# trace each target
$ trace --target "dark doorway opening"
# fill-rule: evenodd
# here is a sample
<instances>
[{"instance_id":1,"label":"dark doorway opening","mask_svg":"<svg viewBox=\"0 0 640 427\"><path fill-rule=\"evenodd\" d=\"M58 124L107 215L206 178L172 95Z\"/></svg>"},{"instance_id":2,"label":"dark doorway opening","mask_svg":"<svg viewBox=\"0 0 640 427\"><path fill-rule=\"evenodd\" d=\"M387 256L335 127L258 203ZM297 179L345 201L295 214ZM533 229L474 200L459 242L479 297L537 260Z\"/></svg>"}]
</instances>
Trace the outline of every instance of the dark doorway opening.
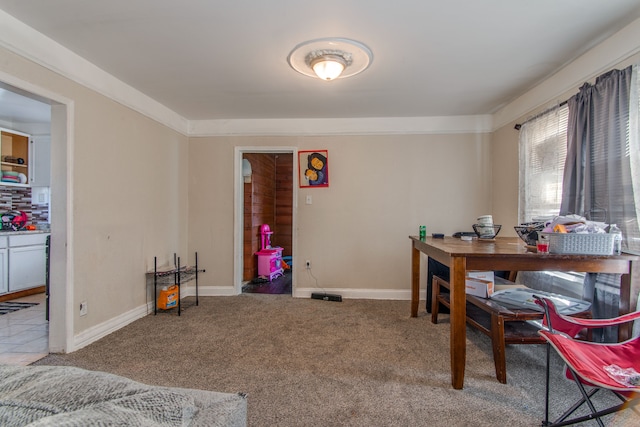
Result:
<instances>
[{"instance_id":1,"label":"dark doorway opening","mask_svg":"<svg viewBox=\"0 0 640 427\"><path fill-rule=\"evenodd\" d=\"M243 153L243 159L248 160L251 165L251 177L249 181L244 183L244 202L243 259L242 292L292 294L291 283L293 208L293 153ZM261 240L260 227L264 224L268 224L273 234L271 238L271 246L283 248L282 255L285 262L285 274L270 281L258 275L258 262L255 253L260 250Z\"/></svg>"}]
</instances>

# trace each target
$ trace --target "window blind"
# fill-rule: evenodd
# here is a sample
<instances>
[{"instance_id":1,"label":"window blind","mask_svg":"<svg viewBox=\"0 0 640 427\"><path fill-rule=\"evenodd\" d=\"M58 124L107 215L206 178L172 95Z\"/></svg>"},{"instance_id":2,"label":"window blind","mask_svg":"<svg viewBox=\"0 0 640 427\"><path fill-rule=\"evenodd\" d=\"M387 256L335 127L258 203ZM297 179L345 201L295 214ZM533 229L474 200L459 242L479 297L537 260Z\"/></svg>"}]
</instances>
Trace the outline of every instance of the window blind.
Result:
<instances>
[{"instance_id":1,"label":"window blind","mask_svg":"<svg viewBox=\"0 0 640 427\"><path fill-rule=\"evenodd\" d=\"M519 217L520 222L529 222L533 220L555 216L559 214L562 192L563 173L567 150L567 135L568 107L566 104L552 109L523 124L520 131L519 147L520 155L519 180L520 184Z\"/></svg>"}]
</instances>

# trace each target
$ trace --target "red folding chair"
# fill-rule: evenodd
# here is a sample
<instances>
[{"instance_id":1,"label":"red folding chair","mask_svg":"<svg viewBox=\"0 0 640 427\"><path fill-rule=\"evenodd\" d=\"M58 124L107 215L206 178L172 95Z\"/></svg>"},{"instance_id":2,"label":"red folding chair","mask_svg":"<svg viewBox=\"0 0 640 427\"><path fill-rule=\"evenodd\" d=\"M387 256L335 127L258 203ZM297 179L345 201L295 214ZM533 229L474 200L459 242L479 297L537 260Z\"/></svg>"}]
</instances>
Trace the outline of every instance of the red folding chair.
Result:
<instances>
[{"instance_id":1,"label":"red folding chair","mask_svg":"<svg viewBox=\"0 0 640 427\"><path fill-rule=\"evenodd\" d=\"M552 301L538 296L536 302L545 309L544 323L548 329L540 329L539 334L548 342L547 351L545 414L544 426L562 426L590 420L596 420L600 426L604 426L601 417L637 405L640 401L640 337L617 343L596 343L575 339L578 333L585 330L619 325L640 318L640 311L609 319L587 319L564 316L558 313ZM549 423L549 367L551 346L566 363L566 377L575 382L582 396L578 401L555 421ZM591 398L600 389L611 390L622 402L605 409L596 410ZM569 416L585 403L589 406L590 414L566 420ZM590 387L589 392L584 386Z\"/></svg>"}]
</instances>

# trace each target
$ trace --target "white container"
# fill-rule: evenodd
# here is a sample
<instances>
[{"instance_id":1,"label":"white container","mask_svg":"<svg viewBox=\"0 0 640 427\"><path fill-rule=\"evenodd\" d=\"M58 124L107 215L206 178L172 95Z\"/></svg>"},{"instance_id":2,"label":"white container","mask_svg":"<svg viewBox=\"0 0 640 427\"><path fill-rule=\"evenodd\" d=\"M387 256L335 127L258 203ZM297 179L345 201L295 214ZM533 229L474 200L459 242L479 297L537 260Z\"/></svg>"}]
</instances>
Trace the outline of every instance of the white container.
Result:
<instances>
[{"instance_id":1,"label":"white container","mask_svg":"<svg viewBox=\"0 0 640 427\"><path fill-rule=\"evenodd\" d=\"M612 224L609 230L609 234L610 234L614 236L614 240L613 253L615 255L619 255L621 254L622 232L617 226L616 224Z\"/></svg>"},{"instance_id":2,"label":"white container","mask_svg":"<svg viewBox=\"0 0 640 427\"><path fill-rule=\"evenodd\" d=\"M479 216L477 219L477 223L483 225L492 226L493 224L493 222L492 215L482 215L484 216Z\"/></svg>"},{"instance_id":3,"label":"white container","mask_svg":"<svg viewBox=\"0 0 640 427\"><path fill-rule=\"evenodd\" d=\"M552 254L568 254L591 255L612 255L614 247L614 235L606 233L589 234L567 233L544 233L549 239L549 252Z\"/></svg>"}]
</instances>

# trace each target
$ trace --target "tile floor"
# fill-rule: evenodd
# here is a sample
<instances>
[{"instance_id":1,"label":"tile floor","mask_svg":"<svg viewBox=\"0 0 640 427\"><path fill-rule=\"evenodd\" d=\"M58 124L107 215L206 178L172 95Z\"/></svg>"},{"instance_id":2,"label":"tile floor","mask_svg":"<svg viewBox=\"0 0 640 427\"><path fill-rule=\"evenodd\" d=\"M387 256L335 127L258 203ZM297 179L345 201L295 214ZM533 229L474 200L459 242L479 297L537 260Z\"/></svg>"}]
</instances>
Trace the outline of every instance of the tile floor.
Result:
<instances>
[{"instance_id":1,"label":"tile floor","mask_svg":"<svg viewBox=\"0 0 640 427\"><path fill-rule=\"evenodd\" d=\"M48 355L48 322L45 318L45 294L41 293L13 300L18 302L38 302L38 305L0 316L0 364L17 365L28 365Z\"/></svg>"}]
</instances>

